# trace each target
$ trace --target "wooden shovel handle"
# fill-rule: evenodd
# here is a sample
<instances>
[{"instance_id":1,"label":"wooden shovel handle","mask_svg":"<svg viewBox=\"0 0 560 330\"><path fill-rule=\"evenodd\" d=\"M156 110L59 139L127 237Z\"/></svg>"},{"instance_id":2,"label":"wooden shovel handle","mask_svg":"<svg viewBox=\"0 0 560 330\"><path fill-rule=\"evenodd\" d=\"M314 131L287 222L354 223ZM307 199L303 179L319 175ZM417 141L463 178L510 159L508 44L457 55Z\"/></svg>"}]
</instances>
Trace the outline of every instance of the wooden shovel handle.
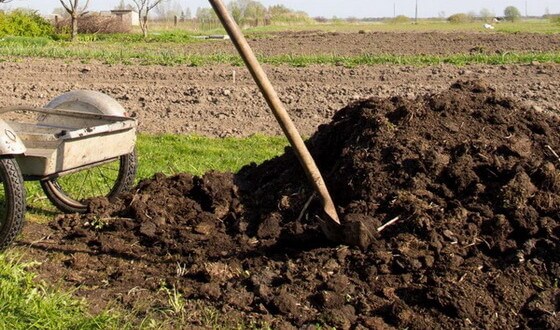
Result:
<instances>
[{"instance_id":1,"label":"wooden shovel handle","mask_svg":"<svg viewBox=\"0 0 560 330\"><path fill-rule=\"evenodd\" d=\"M322 176L317 166L299 133L279 98L271 83L246 40L239 27L228 12L227 9L221 0L209 0L209 1L230 37L232 41L253 77L260 90L293 148L310 182L321 199L325 213L338 225L340 221L333 202Z\"/></svg>"}]
</instances>

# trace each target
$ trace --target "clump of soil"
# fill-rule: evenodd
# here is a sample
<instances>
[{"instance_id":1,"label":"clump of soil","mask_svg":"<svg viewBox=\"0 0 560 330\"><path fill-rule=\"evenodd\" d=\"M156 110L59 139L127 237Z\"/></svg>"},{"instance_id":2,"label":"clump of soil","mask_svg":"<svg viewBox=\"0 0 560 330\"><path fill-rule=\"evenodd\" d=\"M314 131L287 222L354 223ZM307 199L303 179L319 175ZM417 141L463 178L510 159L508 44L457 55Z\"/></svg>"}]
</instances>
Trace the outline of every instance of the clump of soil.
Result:
<instances>
[{"instance_id":1,"label":"clump of soil","mask_svg":"<svg viewBox=\"0 0 560 330\"><path fill-rule=\"evenodd\" d=\"M246 166L238 174L208 173L200 178L185 174L169 177L158 175L139 184L134 193L125 195L114 204L100 198L91 202L89 214L61 216L50 225L50 240L32 245L38 250L62 251L64 255L42 265L42 276L63 279L80 286L78 292L100 307L114 299L126 306L153 305L161 288L173 288L189 299L195 299L248 322L266 322L278 328L323 324L340 328L471 328L559 327L560 295L560 161L555 153L560 151L560 119L551 115L532 111L501 95L482 82L457 82L444 93L416 98L374 98L356 102L337 112L330 124L321 126L307 143L325 177L344 223L339 243L326 240L319 226L322 213L291 150L263 164ZM377 228L391 220L391 224L378 233Z\"/></svg>"}]
</instances>

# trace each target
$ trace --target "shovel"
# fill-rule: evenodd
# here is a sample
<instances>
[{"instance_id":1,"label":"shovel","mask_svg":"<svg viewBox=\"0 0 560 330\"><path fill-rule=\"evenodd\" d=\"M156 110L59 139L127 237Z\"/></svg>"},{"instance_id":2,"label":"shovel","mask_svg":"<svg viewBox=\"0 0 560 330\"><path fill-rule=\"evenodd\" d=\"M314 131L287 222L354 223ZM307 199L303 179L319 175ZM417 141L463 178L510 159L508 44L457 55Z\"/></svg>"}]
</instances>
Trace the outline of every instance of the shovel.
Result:
<instances>
[{"instance_id":1,"label":"shovel","mask_svg":"<svg viewBox=\"0 0 560 330\"><path fill-rule=\"evenodd\" d=\"M329 218L327 222L322 222L321 226L327 237L332 238L336 235L336 228L341 224L333 202L322 176L317 166L299 133L283 105L272 85L242 33L239 27L228 12L225 6L221 0L209 0L209 1L230 37L232 41L254 79L295 152L297 157L304 169L308 179L314 188L322 203L324 211Z\"/></svg>"}]
</instances>

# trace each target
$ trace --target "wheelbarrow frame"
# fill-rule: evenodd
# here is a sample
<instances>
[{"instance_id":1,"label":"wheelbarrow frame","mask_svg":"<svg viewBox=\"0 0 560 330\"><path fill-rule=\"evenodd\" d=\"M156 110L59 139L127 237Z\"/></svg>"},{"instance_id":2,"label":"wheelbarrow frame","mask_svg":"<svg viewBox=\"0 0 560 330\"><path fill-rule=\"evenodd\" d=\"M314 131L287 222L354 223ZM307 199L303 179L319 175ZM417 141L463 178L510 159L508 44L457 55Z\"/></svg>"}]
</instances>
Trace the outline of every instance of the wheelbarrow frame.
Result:
<instances>
[{"instance_id":1,"label":"wheelbarrow frame","mask_svg":"<svg viewBox=\"0 0 560 330\"><path fill-rule=\"evenodd\" d=\"M0 188L3 188L4 195L0 205L0 250L9 245L22 228L26 208L24 180L39 180L42 188L49 200L63 212L83 212L87 210L87 205L83 200L93 196L82 196L82 186L76 199L73 189L67 187L68 183L61 182L60 178L83 171L89 176L90 172L101 166L118 166L111 175L106 175L100 170L104 186L111 190L104 195L110 199L131 188L134 182L137 165L135 150L137 121L127 116L125 109L115 100L104 94L92 91L71 91L56 98L42 108L23 106L15 106L0 108L0 116L4 117L13 112L23 112L25 119L37 113L35 120L6 120L0 117ZM85 180L79 183L83 186L88 184Z\"/></svg>"},{"instance_id":2,"label":"wheelbarrow frame","mask_svg":"<svg viewBox=\"0 0 560 330\"><path fill-rule=\"evenodd\" d=\"M47 178L60 176L104 163L133 152L136 139L136 120L132 118L111 115L97 114L66 109L54 109L23 107L0 108L0 115L10 112L22 111L40 113L37 123L25 123L0 119L0 155L14 155L26 180L42 180Z\"/></svg>"}]
</instances>

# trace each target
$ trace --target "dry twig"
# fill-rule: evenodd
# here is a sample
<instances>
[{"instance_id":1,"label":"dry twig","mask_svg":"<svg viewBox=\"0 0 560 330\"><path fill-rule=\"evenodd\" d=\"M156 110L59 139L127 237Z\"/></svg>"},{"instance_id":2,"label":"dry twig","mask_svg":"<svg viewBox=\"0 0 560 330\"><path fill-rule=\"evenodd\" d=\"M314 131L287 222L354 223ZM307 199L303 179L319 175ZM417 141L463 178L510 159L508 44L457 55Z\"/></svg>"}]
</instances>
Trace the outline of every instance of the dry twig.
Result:
<instances>
[{"instance_id":1,"label":"dry twig","mask_svg":"<svg viewBox=\"0 0 560 330\"><path fill-rule=\"evenodd\" d=\"M305 203L303 208L298 217L297 222L300 222L305 214L311 203L316 196L316 195L315 191L310 197L306 203Z\"/></svg>"},{"instance_id":2,"label":"dry twig","mask_svg":"<svg viewBox=\"0 0 560 330\"><path fill-rule=\"evenodd\" d=\"M547 147L556 158L559 163L560 163L560 155L553 149L552 148L550 145L546 145L546 149Z\"/></svg>"},{"instance_id":3,"label":"dry twig","mask_svg":"<svg viewBox=\"0 0 560 330\"><path fill-rule=\"evenodd\" d=\"M378 228L377 229L378 233L382 232L384 230L388 227L392 225L398 221L400 220L400 216L397 216L397 217L389 221L383 225Z\"/></svg>"}]
</instances>

